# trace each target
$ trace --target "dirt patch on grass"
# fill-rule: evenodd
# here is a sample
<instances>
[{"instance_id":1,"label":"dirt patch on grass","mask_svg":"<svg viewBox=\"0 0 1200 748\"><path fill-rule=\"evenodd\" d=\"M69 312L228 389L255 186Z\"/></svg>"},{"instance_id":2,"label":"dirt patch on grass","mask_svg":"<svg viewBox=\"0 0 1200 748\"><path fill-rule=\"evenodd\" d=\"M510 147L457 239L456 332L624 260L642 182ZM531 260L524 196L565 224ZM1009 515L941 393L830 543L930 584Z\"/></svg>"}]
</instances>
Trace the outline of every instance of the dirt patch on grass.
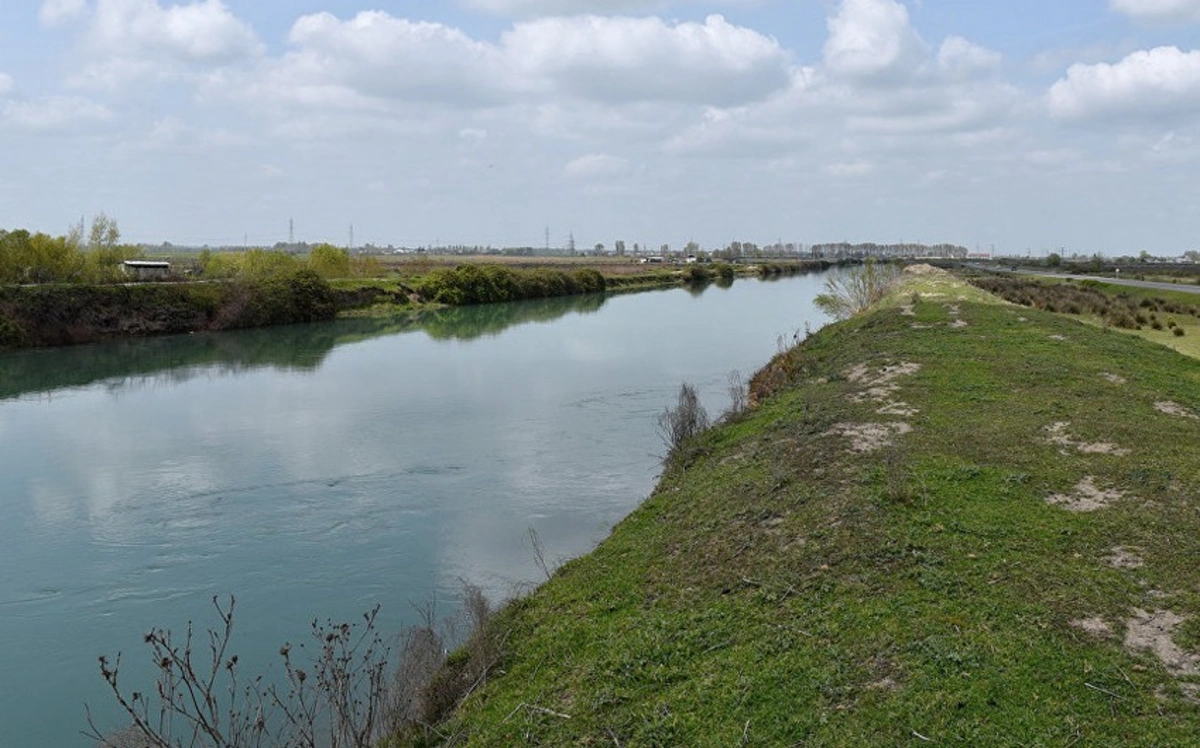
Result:
<instances>
[{"instance_id":1,"label":"dirt patch on grass","mask_svg":"<svg viewBox=\"0 0 1200 748\"><path fill-rule=\"evenodd\" d=\"M1069 494L1053 494L1047 497L1046 502L1073 512L1090 512L1105 508L1113 502L1122 498L1122 494L1118 491L1101 489L1096 485L1094 476L1085 476L1074 488Z\"/></svg>"},{"instance_id":2,"label":"dirt patch on grass","mask_svg":"<svg viewBox=\"0 0 1200 748\"><path fill-rule=\"evenodd\" d=\"M1144 561L1138 553L1137 550L1122 546L1118 546L1111 549L1110 554L1103 559L1107 565L1114 568L1131 570L1140 568L1144 566Z\"/></svg>"},{"instance_id":3,"label":"dirt patch on grass","mask_svg":"<svg viewBox=\"0 0 1200 748\"><path fill-rule=\"evenodd\" d=\"M1060 342L1063 342L1067 340L1066 336L1056 334L1051 336L1050 334L1049 339Z\"/></svg>"},{"instance_id":4,"label":"dirt patch on grass","mask_svg":"<svg viewBox=\"0 0 1200 748\"><path fill-rule=\"evenodd\" d=\"M1059 446L1061 454L1066 455L1071 449L1086 454L1104 454L1116 456L1128 455L1130 451L1110 442L1082 442L1071 438L1067 430L1071 422L1057 422L1045 427L1049 441Z\"/></svg>"},{"instance_id":5,"label":"dirt patch on grass","mask_svg":"<svg viewBox=\"0 0 1200 748\"><path fill-rule=\"evenodd\" d=\"M868 423L856 424L844 423L835 425L829 434L843 436L849 438L851 442L851 451L858 453L865 453L877 451L885 447L893 445L895 438L912 432L913 428L909 424L902 422L892 423Z\"/></svg>"},{"instance_id":6,"label":"dirt patch on grass","mask_svg":"<svg viewBox=\"0 0 1200 748\"><path fill-rule=\"evenodd\" d=\"M1097 616L1091 618L1074 620L1070 622L1070 625L1096 637L1107 638L1112 636L1113 632L1109 624L1102 618Z\"/></svg>"},{"instance_id":7,"label":"dirt patch on grass","mask_svg":"<svg viewBox=\"0 0 1200 748\"><path fill-rule=\"evenodd\" d=\"M848 395L849 400L856 403L875 402L882 405L876 412L882 415L893 415L901 417L911 417L919 412L916 408L894 398L900 388L897 379L915 374L921 369L921 365L913 362L903 362L899 364L884 366L875 371L865 364L860 364L845 372L846 378L853 383L863 385L865 389Z\"/></svg>"},{"instance_id":8,"label":"dirt patch on grass","mask_svg":"<svg viewBox=\"0 0 1200 748\"><path fill-rule=\"evenodd\" d=\"M1124 377L1111 373L1106 372L1101 374L1104 379L1113 384L1120 385L1124 385L1128 383Z\"/></svg>"},{"instance_id":9,"label":"dirt patch on grass","mask_svg":"<svg viewBox=\"0 0 1200 748\"><path fill-rule=\"evenodd\" d=\"M1165 414L1177 417L1193 420L1200 420L1200 415L1198 415L1192 410L1180 404L1170 401L1161 401L1155 403L1155 409Z\"/></svg>"},{"instance_id":10,"label":"dirt patch on grass","mask_svg":"<svg viewBox=\"0 0 1200 748\"><path fill-rule=\"evenodd\" d=\"M1169 673L1176 677L1200 675L1200 656L1186 652L1173 641L1174 632L1188 619L1170 611L1159 611L1152 613L1135 609L1133 618L1126 622L1126 632L1123 645L1130 651L1148 651L1154 654L1164 665Z\"/></svg>"}]
</instances>

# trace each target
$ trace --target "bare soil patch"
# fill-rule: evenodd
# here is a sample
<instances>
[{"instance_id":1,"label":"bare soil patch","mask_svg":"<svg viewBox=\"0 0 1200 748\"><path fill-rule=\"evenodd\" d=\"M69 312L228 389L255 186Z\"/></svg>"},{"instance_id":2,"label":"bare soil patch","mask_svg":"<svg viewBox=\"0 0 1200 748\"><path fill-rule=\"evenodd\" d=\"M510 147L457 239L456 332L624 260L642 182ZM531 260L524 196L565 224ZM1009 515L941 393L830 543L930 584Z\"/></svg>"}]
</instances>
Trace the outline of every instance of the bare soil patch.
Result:
<instances>
[{"instance_id":1,"label":"bare soil patch","mask_svg":"<svg viewBox=\"0 0 1200 748\"><path fill-rule=\"evenodd\" d=\"M1089 618L1070 621L1070 625L1096 637L1106 638L1112 636L1113 632L1109 624L1100 617Z\"/></svg>"},{"instance_id":2,"label":"bare soil patch","mask_svg":"<svg viewBox=\"0 0 1200 748\"><path fill-rule=\"evenodd\" d=\"M1104 454L1116 456L1128 455L1130 451L1115 444L1107 442L1083 442L1072 439L1067 431L1071 422L1056 422L1046 427L1049 441L1060 447L1060 453L1066 455L1073 449L1081 453L1090 454Z\"/></svg>"},{"instance_id":3,"label":"bare soil patch","mask_svg":"<svg viewBox=\"0 0 1200 748\"><path fill-rule=\"evenodd\" d=\"M1123 546L1118 546L1111 549L1110 554L1103 559L1107 565L1114 568L1131 570L1140 568L1144 566L1144 561L1138 553L1137 549L1133 549Z\"/></svg>"},{"instance_id":4,"label":"bare soil patch","mask_svg":"<svg viewBox=\"0 0 1200 748\"><path fill-rule=\"evenodd\" d=\"M849 438L851 442L851 451L858 453L866 453L875 451L894 444L895 438L913 432L912 426L902 421L892 423L866 423L858 424L844 423L835 425L829 433L843 436Z\"/></svg>"},{"instance_id":5,"label":"bare soil patch","mask_svg":"<svg viewBox=\"0 0 1200 748\"><path fill-rule=\"evenodd\" d=\"M1112 384L1121 385L1128 384L1127 379L1116 374L1105 372L1101 376Z\"/></svg>"},{"instance_id":6,"label":"bare soil patch","mask_svg":"<svg viewBox=\"0 0 1200 748\"><path fill-rule=\"evenodd\" d=\"M1161 401L1155 403L1155 409L1165 414L1177 417L1193 420L1200 420L1200 415L1198 415L1192 410L1180 404L1170 401Z\"/></svg>"},{"instance_id":7,"label":"bare soil patch","mask_svg":"<svg viewBox=\"0 0 1200 748\"><path fill-rule=\"evenodd\" d=\"M1046 502L1073 512L1090 512L1105 508L1113 502L1122 498L1122 494L1118 491L1101 489L1096 485L1094 476L1085 476L1074 488L1069 494L1053 494L1047 497Z\"/></svg>"},{"instance_id":8,"label":"bare soil patch","mask_svg":"<svg viewBox=\"0 0 1200 748\"><path fill-rule=\"evenodd\" d=\"M1174 632L1188 619L1170 611L1159 611L1152 613L1135 609L1133 618L1126 622L1126 633L1123 644L1129 651L1148 651L1154 654L1164 665L1169 673L1176 677L1200 675L1200 656L1186 652L1173 641Z\"/></svg>"}]
</instances>

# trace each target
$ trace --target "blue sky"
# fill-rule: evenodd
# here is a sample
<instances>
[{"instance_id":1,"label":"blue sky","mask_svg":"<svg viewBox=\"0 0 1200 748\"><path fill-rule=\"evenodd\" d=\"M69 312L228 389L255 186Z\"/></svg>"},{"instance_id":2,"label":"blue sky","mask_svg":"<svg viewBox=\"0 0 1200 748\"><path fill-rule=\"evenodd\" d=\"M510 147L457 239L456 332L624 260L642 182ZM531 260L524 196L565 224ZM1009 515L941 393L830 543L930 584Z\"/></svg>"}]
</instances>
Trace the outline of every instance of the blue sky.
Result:
<instances>
[{"instance_id":1,"label":"blue sky","mask_svg":"<svg viewBox=\"0 0 1200 748\"><path fill-rule=\"evenodd\" d=\"M541 245L548 227L553 245L573 234L579 243L722 246L730 241L948 241L1010 253L1179 254L1200 242L1200 0L722 0L418 0L366 4L344 0L24 0L0 0L0 225L63 233L74 222L102 211L118 219L128 241L219 245L284 241L292 219L298 240L347 242L352 223L356 243Z\"/></svg>"}]
</instances>

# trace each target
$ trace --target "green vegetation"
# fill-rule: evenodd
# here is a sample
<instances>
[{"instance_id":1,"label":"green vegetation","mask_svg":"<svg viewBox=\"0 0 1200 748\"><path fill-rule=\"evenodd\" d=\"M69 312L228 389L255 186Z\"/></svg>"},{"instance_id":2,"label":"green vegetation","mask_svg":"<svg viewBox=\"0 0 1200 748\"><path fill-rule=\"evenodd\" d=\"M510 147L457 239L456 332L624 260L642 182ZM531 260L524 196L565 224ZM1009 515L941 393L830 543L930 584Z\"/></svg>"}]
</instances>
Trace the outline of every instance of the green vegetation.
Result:
<instances>
[{"instance_id":1,"label":"green vegetation","mask_svg":"<svg viewBox=\"0 0 1200 748\"><path fill-rule=\"evenodd\" d=\"M987 276L972 279L975 285L1014 303L1054 312L1080 316L1084 321L1128 331L1193 357L1200 358L1200 295L1181 291L1164 291L1117 285L1090 280L1080 282L1044 279Z\"/></svg>"},{"instance_id":2,"label":"green vegetation","mask_svg":"<svg viewBox=\"0 0 1200 748\"><path fill-rule=\"evenodd\" d=\"M1196 362L1138 339L1043 311L1015 307L943 275L911 275L889 299L777 356L751 383L753 407L693 439L668 466L655 493L589 555L565 564L538 592L510 604L493 622L506 639L505 652L485 683L468 695L453 718L411 744L600 746L665 745L1194 745L1200 726L1200 594L1194 571L1200 552L1200 370Z\"/></svg>"},{"instance_id":3,"label":"green vegetation","mask_svg":"<svg viewBox=\"0 0 1200 748\"><path fill-rule=\"evenodd\" d=\"M598 271L588 268L566 271L547 269L517 269L494 265L478 265L464 264L453 268L435 270L423 279L418 288L418 293L423 300L455 306L503 302L602 292L606 289L605 278Z\"/></svg>"},{"instance_id":4,"label":"green vegetation","mask_svg":"<svg viewBox=\"0 0 1200 748\"><path fill-rule=\"evenodd\" d=\"M123 280L122 262L140 256L139 248L120 244L120 232L116 222L102 213L94 219L85 244L81 225L67 235L55 237L19 229L11 231L0 229L0 284L33 283L107 283Z\"/></svg>"},{"instance_id":5,"label":"green vegetation","mask_svg":"<svg viewBox=\"0 0 1200 748\"><path fill-rule=\"evenodd\" d=\"M899 277L899 266L867 260L864 264L840 269L829 275L825 282L826 292L816 297L814 302L817 307L834 318L843 320L861 312L885 297L894 286Z\"/></svg>"}]
</instances>

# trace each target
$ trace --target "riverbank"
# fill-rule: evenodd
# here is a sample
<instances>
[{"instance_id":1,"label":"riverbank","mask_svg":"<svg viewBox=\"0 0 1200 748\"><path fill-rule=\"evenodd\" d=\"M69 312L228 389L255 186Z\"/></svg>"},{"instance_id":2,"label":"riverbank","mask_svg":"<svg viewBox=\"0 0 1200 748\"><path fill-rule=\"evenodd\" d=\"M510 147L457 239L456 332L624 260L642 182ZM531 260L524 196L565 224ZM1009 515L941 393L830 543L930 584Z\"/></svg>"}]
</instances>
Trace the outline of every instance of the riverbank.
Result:
<instances>
[{"instance_id":1,"label":"riverbank","mask_svg":"<svg viewBox=\"0 0 1200 748\"><path fill-rule=\"evenodd\" d=\"M327 321L341 316L385 318L448 307L604 293L625 293L715 282L731 283L736 276L778 277L828 269L830 263L815 261L740 266L695 264L681 267L631 271L628 266L608 274L586 264L573 267L564 263L512 267L489 262L412 266L386 278L330 280L305 269L226 280L169 283L0 285L0 349L68 345L126 338Z\"/></svg>"},{"instance_id":2,"label":"riverbank","mask_svg":"<svg viewBox=\"0 0 1200 748\"><path fill-rule=\"evenodd\" d=\"M1053 744L1192 745L1200 725L1200 594L1194 571L1200 552L1200 369L1195 362L1154 344L1034 309L1012 306L946 275L909 276L902 291L866 314L826 328L765 366L751 383L755 407L704 434L666 469L655 492L592 553L563 565L536 593L512 603L491 625L504 644L503 656L453 718L429 736L454 745L786 745Z\"/></svg>"}]
</instances>

